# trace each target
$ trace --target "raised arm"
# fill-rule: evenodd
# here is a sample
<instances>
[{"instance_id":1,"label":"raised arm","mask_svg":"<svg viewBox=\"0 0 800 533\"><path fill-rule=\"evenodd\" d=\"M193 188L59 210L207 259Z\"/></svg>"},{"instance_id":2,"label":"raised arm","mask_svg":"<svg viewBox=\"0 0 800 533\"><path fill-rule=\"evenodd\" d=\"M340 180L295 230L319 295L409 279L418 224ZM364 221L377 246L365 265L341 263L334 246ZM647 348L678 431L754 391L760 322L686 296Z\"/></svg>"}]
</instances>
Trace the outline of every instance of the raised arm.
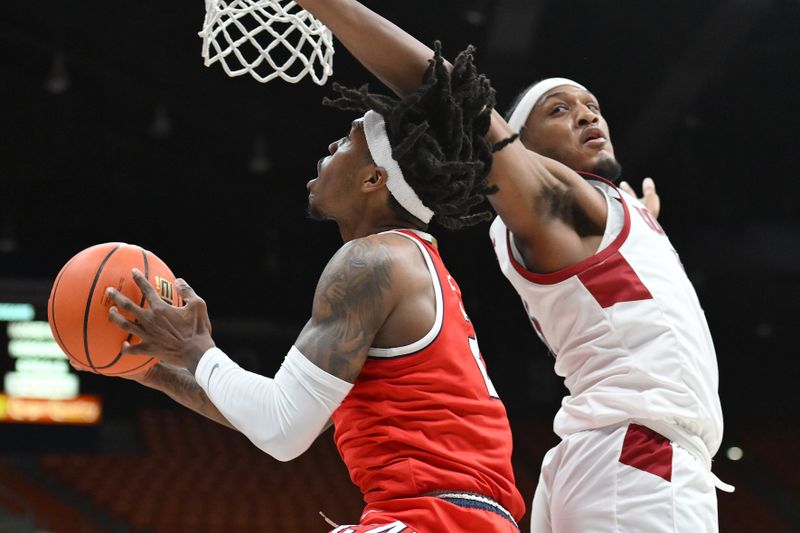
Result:
<instances>
[{"instance_id":1,"label":"raised arm","mask_svg":"<svg viewBox=\"0 0 800 533\"><path fill-rule=\"evenodd\" d=\"M499 192L489 197L492 205L512 232L530 266L542 271L558 270L593 254L604 230L607 211L605 200L597 191L575 172L562 164L529 151L517 140L496 153L489 182L499 187ZM343 45L374 75L397 94L404 96L417 88L433 51L396 25L354 0L297 0L299 4L317 17L331 29ZM493 144L511 137L512 131L500 114L494 110L487 138Z\"/></svg>"},{"instance_id":2,"label":"raised arm","mask_svg":"<svg viewBox=\"0 0 800 533\"><path fill-rule=\"evenodd\" d=\"M390 21L355 0L300 0L296 2L310 12L330 28L337 38L360 63L396 94L404 96L414 91L420 84L429 60L433 57L433 51Z\"/></svg>"}]
</instances>

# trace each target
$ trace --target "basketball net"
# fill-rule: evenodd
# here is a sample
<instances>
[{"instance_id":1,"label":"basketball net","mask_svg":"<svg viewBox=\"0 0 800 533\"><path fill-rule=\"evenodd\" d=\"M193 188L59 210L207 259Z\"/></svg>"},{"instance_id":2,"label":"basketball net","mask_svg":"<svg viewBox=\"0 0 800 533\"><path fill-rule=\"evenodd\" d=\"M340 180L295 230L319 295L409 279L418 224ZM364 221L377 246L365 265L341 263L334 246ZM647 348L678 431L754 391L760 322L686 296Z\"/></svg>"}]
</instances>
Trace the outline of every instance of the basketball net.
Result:
<instances>
[{"instance_id":1,"label":"basketball net","mask_svg":"<svg viewBox=\"0 0 800 533\"><path fill-rule=\"evenodd\" d=\"M206 13L202 30L199 34L203 40L202 55L206 67L218 61L228 76L234 77L248 73L259 82L266 83L278 77L290 83L296 83L308 73L317 85L323 85L331 74L334 49L331 31L318 20L291 0L206 0Z\"/></svg>"}]
</instances>

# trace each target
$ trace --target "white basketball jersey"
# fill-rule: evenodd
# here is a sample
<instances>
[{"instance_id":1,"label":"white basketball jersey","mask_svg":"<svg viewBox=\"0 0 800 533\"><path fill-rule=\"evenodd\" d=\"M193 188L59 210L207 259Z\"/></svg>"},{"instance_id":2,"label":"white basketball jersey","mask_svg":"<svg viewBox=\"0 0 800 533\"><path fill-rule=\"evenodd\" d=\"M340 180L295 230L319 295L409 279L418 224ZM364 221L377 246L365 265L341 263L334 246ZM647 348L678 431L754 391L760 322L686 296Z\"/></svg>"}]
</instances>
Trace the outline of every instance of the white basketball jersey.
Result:
<instances>
[{"instance_id":1,"label":"white basketball jersey","mask_svg":"<svg viewBox=\"0 0 800 533\"><path fill-rule=\"evenodd\" d=\"M602 181L590 181L605 195L609 208L609 219L599 251L591 257L556 273L536 274L525 270L509 231L499 217L493 222L490 232L501 269L520 295L534 328L556 358L555 372L564 378L570 395L565 397L554 422L554 431L563 438L576 432L631 421L645 425L694 452L708 467L721 442L723 424L718 392L718 373L715 352L705 316L694 290L669 239L655 219L637 199Z\"/></svg>"}]
</instances>

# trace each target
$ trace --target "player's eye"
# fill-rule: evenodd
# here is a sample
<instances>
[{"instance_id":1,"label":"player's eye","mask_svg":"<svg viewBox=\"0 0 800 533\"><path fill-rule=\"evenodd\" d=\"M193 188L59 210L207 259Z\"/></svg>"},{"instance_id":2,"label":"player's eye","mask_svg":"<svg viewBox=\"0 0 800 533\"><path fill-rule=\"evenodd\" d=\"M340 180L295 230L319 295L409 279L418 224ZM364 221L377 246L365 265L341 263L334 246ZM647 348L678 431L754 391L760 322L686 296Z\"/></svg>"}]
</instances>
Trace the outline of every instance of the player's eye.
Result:
<instances>
[{"instance_id":1,"label":"player's eye","mask_svg":"<svg viewBox=\"0 0 800 533\"><path fill-rule=\"evenodd\" d=\"M556 104L551 110L549 114L554 115L568 110L568 107L564 104Z\"/></svg>"}]
</instances>

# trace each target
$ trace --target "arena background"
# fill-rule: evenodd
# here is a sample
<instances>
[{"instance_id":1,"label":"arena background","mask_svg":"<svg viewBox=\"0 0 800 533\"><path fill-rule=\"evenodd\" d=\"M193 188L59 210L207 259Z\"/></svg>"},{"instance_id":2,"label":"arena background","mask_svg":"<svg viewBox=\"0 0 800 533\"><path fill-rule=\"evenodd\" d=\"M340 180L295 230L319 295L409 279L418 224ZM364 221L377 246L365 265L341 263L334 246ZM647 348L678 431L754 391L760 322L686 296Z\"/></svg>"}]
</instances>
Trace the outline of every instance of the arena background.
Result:
<instances>
[{"instance_id":1,"label":"arena background","mask_svg":"<svg viewBox=\"0 0 800 533\"><path fill-rule=\"evenodd\" d=\"M306 186L329 142L342 135L353 116L319 105L332 88L310 82L260 84L247 77L229 79L219 67L203 67L198 34L204 13L203 2L70 2L42 0L4 5L0 31L0 302L30 302L42 320L51 282L68 257L93 244L109 241L133 242L154 251L207 300L218 344L246 368L272 376L307 317L317 277L340 241L335 225L305 220ZM678 251L704 305L717 349L726 431L714 471L737 488L735 495L719 493L721 531L800 531L800 469L792 451L800 436L797 405L800 238L796 137L800 113L800 3L796 0L617 1L452 0L429 2L366 2L425 42L442 39L448 57L471 43L478 47L477 62L498 90L499 109L505 109L519 90L541 77L561 75L582 81L599 97L626 179L637 187L645 175L655 178L663 205L660 220ZM337 456L328 431L302 459L282 465L257 451L242 437L172 404L167 398L128 381L81 374L80 391L101 397L104 421L91 427L0 423L0 531L327 531L318 510L343 524L357 520L361 502ZM461 285L493 380L508 408L515 436L515 467L520 488L529 503L542 454L556 441L550 423L564 390L549 358L525 319L519 299L499 273L484 225L456 233L433 227L450 270ZM381 86L339 46L334 61L334 79L346 84ZM8 372L15 363L5 354L0 369Z\"/></svg>"}]
</instances>

